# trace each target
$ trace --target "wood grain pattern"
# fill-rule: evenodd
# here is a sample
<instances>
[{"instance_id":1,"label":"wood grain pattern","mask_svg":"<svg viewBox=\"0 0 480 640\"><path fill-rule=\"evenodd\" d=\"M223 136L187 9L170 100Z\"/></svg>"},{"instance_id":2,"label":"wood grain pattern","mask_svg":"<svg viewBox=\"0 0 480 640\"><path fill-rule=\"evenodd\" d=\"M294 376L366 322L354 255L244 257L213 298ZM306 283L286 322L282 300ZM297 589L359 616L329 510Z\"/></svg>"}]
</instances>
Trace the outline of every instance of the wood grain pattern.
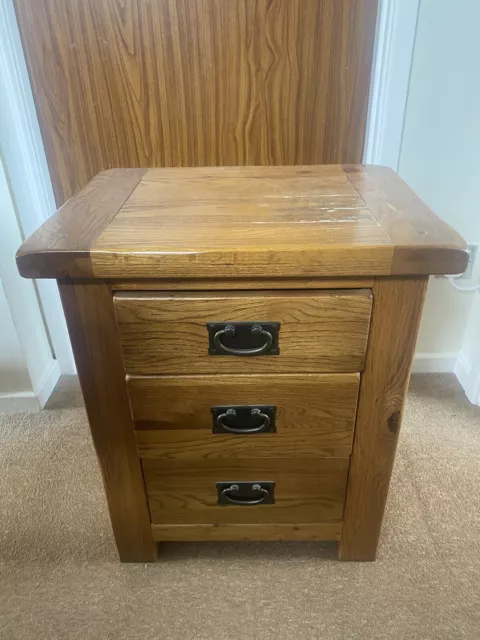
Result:
<instances>
[{"instance_id":1,"label":"wood grain pattern","mask_svg":"<svg viewBox=\"0 0 480 640\"><path fill-rule=\"evenodd\" d=\"M58 205L84 186L97 172L110 167L311 164L361 161L363 149L377 8L376 0L96 0L14 0Z\"/></svg>"},{"instance_id":2,"label":"wood grain pattern","mask_svg":"<svg viewBox=\"0 0 480 640\"><path fill-rule=\"evenodd\" d=\"M106 225L111 221L139 183L145 170L131 170L115 169L100 173L73 199L67 202L37 230L35 234L23 243L16 256L17 264L20 274L27 278L61 278L66 276L87 278L93 275L89 248ZM42 248L42 255L37 255L39 244Z\"/></svg>"},{"instance_id":3,"label":"wood grain pattern","mask_svg":"<svg viewBox=\"0 0 480 640\"><path fill-rule=\"evenodd\" d=\"M340 560L371 560L375 559L402 416L403 409L427 283L427 278L394 279L378 279L373 289L374 299L373 315L365 368L361 382L358 413L350 468L342 534L339 550Z\"/></svg>"},{"instance_id":4,"label":"wood grain pattern","mask_svg":"<svg viewBox=\"0 0 480 640\"><path fill-rule=\"evenodd\" d=\"M71 200L52 221L47 221L19 251L19 268L26 277L91 277L118 282L122 280L161 281L166 288L198 281L194 288L200 289L216 279L228 286L252 288L253 284L270 282L277 288L281 280L307 282L317 279L354 278L371 280L375 276L385 276L404 268L409 274L453 273L462 271L466 264L465 244L461 238L422 203L399 178L387 170L373 167L346 167L347 173L339 166L299 166L295 167L234 167L150 169L139 179L139 170L116 170L107 180L103 173L88 187L87 192Z\"/></svg>"},{"instance_id":5,"label":"wood grain pattern","mask_svg":"<svg viewBox=\"0 0 480 640\"><path fill-rule=\"evenodd\" d=\"M133 374L192 373L218 373L355 372L362 371L371 311L371 294L367 289L358 291L274 292L169 293L156 295L152 293L116 293L114 300L126 371ZM279 355L244 358L227 356L212 356L208 354L207 322L242 322L280 322Z\"/></svg>"},{"instance_id":6,"label":"wood grain pattern","mask_svg":"<svg viewBox=\"0 0 480 640\"><path fill-rule=\"evenodd\" d=\"M353 427L347 437L341 431L339 435L334 431L324 435L315 430L302 429L300 424L297 430L285 430L276 434L259 434L250 436L213 434L207 431L182 429L172 430L141 429L136 432L138 452L142 458L153 459L177 459L181 460L202 459L265 458L313 458L350 455Z\"/></svg>"},{"instance_id":7,"label":"wood grain pattern","mask_svg":"<svg viewBox=\"0 0 480 640\"><path fill-rule=\"evenodd\" d=\"M360 262L368 275L382 274L394 255L387 236L347 178L342 168L337 166L322 167L239 167L148 170L138 187L116 217L96 240L90 253L96 277L114 278L128 272L131 277L152 277L152 269L164 277L265 277L336 275L341 261L342 275L357 276Z\"/></svg>"},{"instance_id":8,"label":"wood grain pattern","mask_svg":"<svg viewBox=\"0 0 480 640\"><path fill-rule=\"evenodd\" d=\"M305 459L219 460L142 460L153 524L231 524L332 522L341 521L349 458L327 458L312 460ZM216 482L255 481L275 481L275 504L251 507L217 506Z\"/></svg>"},{"instance_id":9,"label":"wood grain pattern","mask_svg":"<svg viewBox=\"0 0 480 640\"><path fill-rule=\"evenodd\" d=\"M136 422L136 440L140 456L148 458L210 458L315 457L328 456L345 457L350 455L355 419L359 380L359 374L339 375L306 375L231 376L129 377L127 383L133 417ZM227 405L276 405L276 433L249 435L212 434L211 407Z\"/></svg>"},{"instance_id":10,"label":"wood grain pattern","mask_svg":"<svg viewBox=\"0 0 480 640\"><path fill-rule=\"evenodd\" d=\"M346 174L390 238L395 247L391 271L392 275L412 275L424 273L432 274L445 274L445 260L448 259L452 273L462 273L469 262L465 244L460 236L451 228L440 220L430 209L390 168L373 166L356 167L345 167Z\"/></svg>"},{"instance_id":11,"label":"wood grain pattern","mask_svg":"<svg viewBox=\"0 0 480 640\"><path fill-rule=\"evenodd\" d=\"M341 522L329 522L327 523L284 523L228 524L162 525L156 524L152 525L152 532L154 540L161 541L222 541L250 540L257 541L290 540L332 541L340 539L342 526Z\"/></svg>"},{"instance_id":12,"label":"wood grain pattern","mask_svg":"<svg viewBox=\"0 0 480 640\"><path fill-rule=\"evenodd\" d=\"M128 404L128 400L116 327L114 318L111 292L106 285L80 285L60 284L59 288L70 334L77 368L92 435L101 470L113 529L120 558L123 562L146 562L154 560L156 555L156 546L152 538L149 514L141 466L136 451L133 426Z\"/></svg>"}]
</instances>

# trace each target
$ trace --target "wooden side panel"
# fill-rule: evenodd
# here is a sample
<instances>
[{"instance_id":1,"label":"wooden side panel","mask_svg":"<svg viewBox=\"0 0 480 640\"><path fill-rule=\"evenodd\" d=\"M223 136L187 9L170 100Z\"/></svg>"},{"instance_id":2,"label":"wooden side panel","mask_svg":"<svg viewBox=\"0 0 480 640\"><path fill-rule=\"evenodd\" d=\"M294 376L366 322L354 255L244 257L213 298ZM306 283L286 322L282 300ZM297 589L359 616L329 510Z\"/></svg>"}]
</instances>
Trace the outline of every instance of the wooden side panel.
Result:
<instances>
[{"instance_id":1,"label":"wooden side panel","mask_svg":"<svg viewBox=\"0 0 480 640\"><path fill-rule=\"evenodd\" d=\"M259 541L288 540L299 541L303 540L320 541L331 541L340 539L342 522L329 522L325 523L285 523L225 524L163 525L155 524L151 526L154 539L158 541L229 541L248 540Z\"/></svg>"},{"instance_id":2,"label":"wooden side panel","mask_svg":"<svg viewBox=\"0 0 480 640\"><path fill-rule=\"evenodd\" d=\"M72 343L77 368L95 447L102 473L111 519L121 561L146 562L155 560L156 547L152 537L149 514L141 466L136 450L133 425L130 413L121 356L113 310L111 290L106 286L92 284L84 285L59 284L60 292Z\"/></svg>"},{"instance_id":3,"label":"wooden side panel","mask_svg":"<svg viewBox=\"0 0 480 640\"><path fill-rule=\"evenodd\" d=\"M115 294L114 302L119 326L126 371L132 374L193 373L245 373L354 372L362 371L371 311L371 291L362 290L353 292L240 292L157 294ZM208 355L208 322L280 322L279 354L254 357L215 356Z\"/></svg>"},{"instance_id":4,"label":"wooden side panel","mask_svg":"<svg viewBox=\"0 0 480 640\"><path fill-rule=\"evenodd\" d=\"M231 524L341 522L348 466L348 458L294 459L172 460L142 460L153 524ZM275 504L258 505L249 507L217 506L216 482L232 482L236 481L275 481Z\"/></svg>"},{"instance_id":5,"label":"wooden side panel","mask_svg":"<svg viewBox=\"0 0 480 640\"><path fill-rule=\"evenodd\" d=\"M402 415L428 278L423 277L407 279L379 279L373 288L374 302L370 335L365 368L361 382L358 411L345 505L344 522L338 556L344 560L375 560Z\"/></svg>"},{"instance_id":6,"label":"wooden side panel","mask_svg":"<svg viewBox=\"0 0 480 640\"><path fill-rule=\"evenodd\" d=\"M15 0L16 8L58 205L64 202L99 171L111 167L185 166L206 165L360 163L363 149L377 8L376 0Z\"/></svg>"}]
</instances>

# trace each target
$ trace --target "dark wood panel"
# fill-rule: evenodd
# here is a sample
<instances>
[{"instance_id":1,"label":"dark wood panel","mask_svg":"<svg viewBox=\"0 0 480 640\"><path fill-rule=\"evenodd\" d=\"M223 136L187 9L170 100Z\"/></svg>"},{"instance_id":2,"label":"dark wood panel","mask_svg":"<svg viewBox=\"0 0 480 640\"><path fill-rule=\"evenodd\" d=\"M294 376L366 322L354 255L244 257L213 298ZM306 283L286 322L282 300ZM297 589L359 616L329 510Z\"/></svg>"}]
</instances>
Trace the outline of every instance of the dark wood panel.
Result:
<instances>
[{"instance_id":1,"label":"dark wood panel","mask_svg":"<svg viewBox=\"0 0 480 640\"><path fill-rule=\"evenodd\" d=\"M98 171L113 167L184 166L211 165L356 163L362 158L377 5L377 0L120 0L15 0L25 50L58 205L84 186Z\"/></svg>"}]
</instances>

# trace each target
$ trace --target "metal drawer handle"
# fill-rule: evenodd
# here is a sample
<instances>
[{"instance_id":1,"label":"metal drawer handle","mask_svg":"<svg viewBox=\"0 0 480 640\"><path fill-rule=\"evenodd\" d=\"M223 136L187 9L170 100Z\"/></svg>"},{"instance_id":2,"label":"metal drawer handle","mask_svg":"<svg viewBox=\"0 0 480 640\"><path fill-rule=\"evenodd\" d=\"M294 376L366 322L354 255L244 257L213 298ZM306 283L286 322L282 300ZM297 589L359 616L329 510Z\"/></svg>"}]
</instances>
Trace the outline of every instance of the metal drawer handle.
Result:
<instances>
[{"instance_id":1,"label":"metal drawer handle","mask_svg":"<svg viewBox=\"0 0 480 640\"><path fill-rule=\"evenodd\" d=\"M249 434L260 433L267 430L271 423L270 417L257 408L253 408L251 411L251 416L260 416L264 421L258 426L250 428L245 428L231 427L224 423L224 419L230 417L236 417L237 413L235 409L231 408L226 411L226 412L219 415L216 421L218 426L224 431L235 434Z\"/></svg>"},{"instance_id":2,"label":"metal drawer handle","mask_svg":"<svg viewBox=\"0 0 480 640\"><path fill-rule=\"evenodd\" d=\"M230 503L236 505L244 506L253 505L257 505L263 503L266 499L270 497L269 491L257 484L252 486L252 492L261 492L262 495L259 498L250 500L238 499L233 498L229 495L232 493L238 492L240 488L238 484L232 484L231 486L224 489L221 493L221 497Z\"/></svg>"},{"instance_id":3,"label":"metal drawer handle","mask_svg":"<svg viewBox=\"0 0 480 640\"><path fill-rule=\"evenodd\" d=\"M232 325L227 325L226 327L216 332L214 336L214 343L215 349L219 352L239 356L248 356L261 355L267 352L271 349L273 342L273 335L267 330L263 329L261 325L254 325L251 329L252 335L261 335L265 336L266 340L264 344L258 347L249 349L237 349L226 346L221 340L222 336L233 338L236 334L236 328Z\"/></svg>"}]
</instances>

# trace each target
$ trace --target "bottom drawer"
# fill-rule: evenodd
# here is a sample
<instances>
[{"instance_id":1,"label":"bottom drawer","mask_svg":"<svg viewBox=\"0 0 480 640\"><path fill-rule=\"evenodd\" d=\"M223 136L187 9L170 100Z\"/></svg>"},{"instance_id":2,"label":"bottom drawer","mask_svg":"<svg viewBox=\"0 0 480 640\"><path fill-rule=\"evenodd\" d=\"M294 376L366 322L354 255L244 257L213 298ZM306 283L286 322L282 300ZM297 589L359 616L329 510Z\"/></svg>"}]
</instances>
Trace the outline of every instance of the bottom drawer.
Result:
<instances>
[{"instance_id":1,"label":"bottom drawer","mask_svg":"<svg viewBox=\"0 0 480 640\"><path fill-rule=\"evenodd\" d=\"M142 460L151 515L152 524L227 524L340 522L342 518L349 458L327 458L323 459L201 460ZM232 504L231 500L257 502L263 495L266 499L258 504ZM259 487L246 486L236 483L250 483ZM219 495L227 489L220 501L226 504L219 504ZM229 490L232 485L237 485L238 489Z\"/></svg>"}]
</instances>

